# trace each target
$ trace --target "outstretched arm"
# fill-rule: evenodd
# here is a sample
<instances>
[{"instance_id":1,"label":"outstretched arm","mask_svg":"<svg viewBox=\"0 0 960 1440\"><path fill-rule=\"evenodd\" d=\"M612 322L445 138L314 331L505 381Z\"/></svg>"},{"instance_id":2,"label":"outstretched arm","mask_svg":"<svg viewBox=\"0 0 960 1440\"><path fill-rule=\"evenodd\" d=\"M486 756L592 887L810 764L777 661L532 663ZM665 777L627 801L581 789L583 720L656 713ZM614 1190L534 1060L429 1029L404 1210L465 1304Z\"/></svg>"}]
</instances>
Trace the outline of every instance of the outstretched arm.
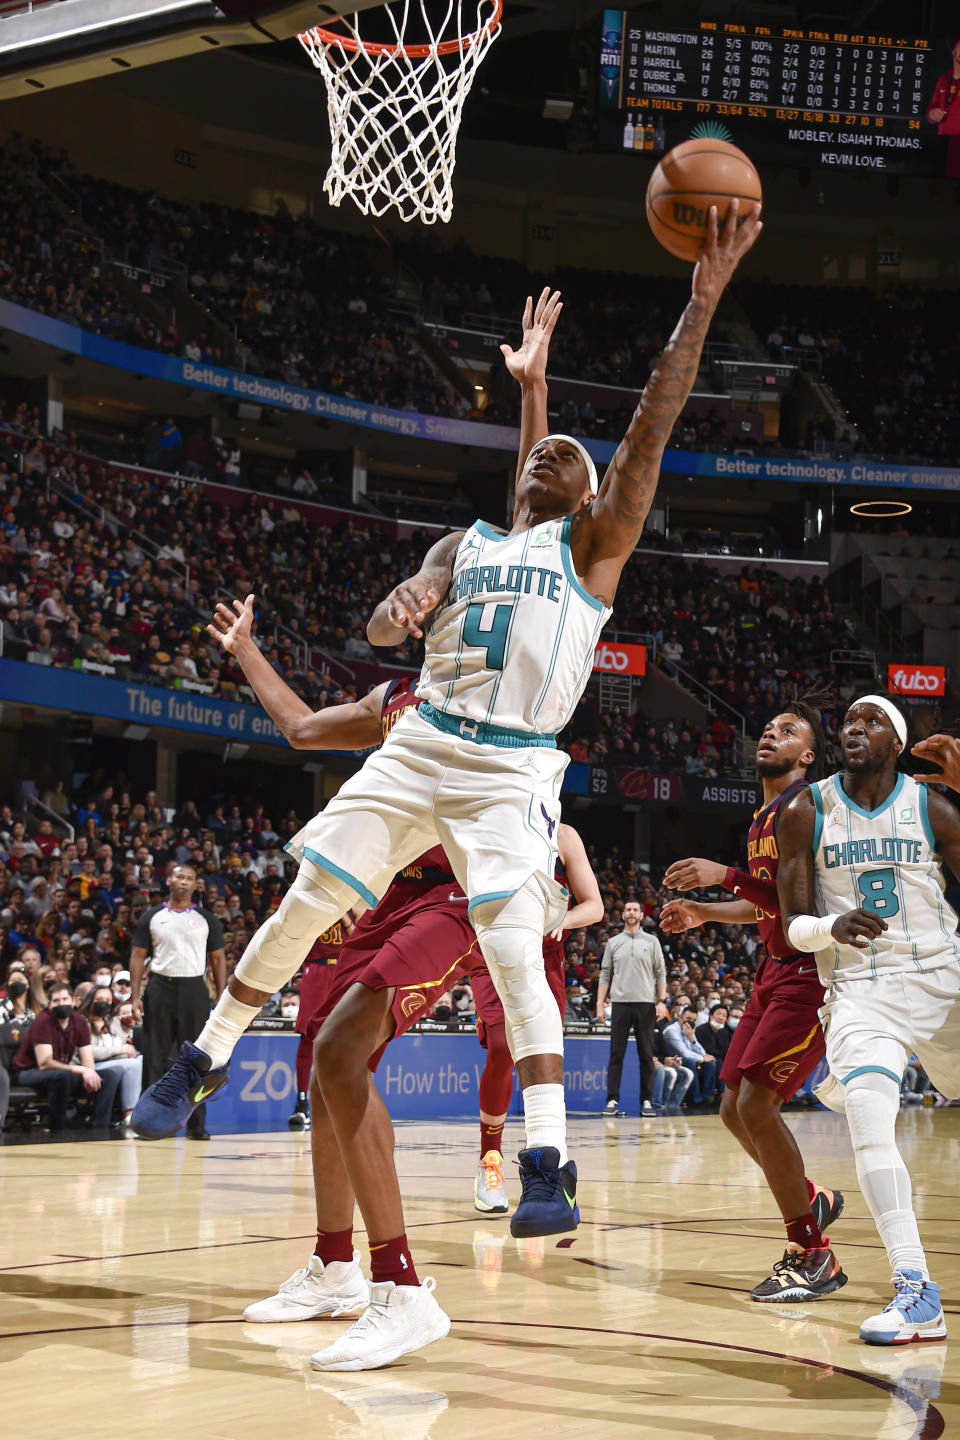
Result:
<instances>
[{"instance_id":1,"label":"outstretched arm","mask_svg":"<svg viewBox=\"0 0 960 1440\"><path fill-rule=\"evenodd\" d=\"M707 332L720 298L740 261L754 245L762 229L759 204L739 224L738 201L733 199L721 228L715 207L711 207L706 243L694 271L691 299L645 387L630 425L612 460L591 511L580 511L573 529L573 553L578 573L601 587L606 598L610 599L623 564L638 542L657 487L663 451L695 380ZM589 577L589 569L605 564L608 574Z\"/></svg>"},{"instance_id":2,"label":"outstretched arm","mask_svg":"<svg viewBox=\"0 0 960 1440\"><path fill-rule=\"evenodd\" d=\"M402 643L408 634L422 639L422 625L446 596L451 583L453 566L458 546L465 532L460 530L443 537L427 553L419 572L396 587L376 608L367 625L367 637L372 645L383 647L395 646Z\"/></svg>"},{"instance_id":3,"label":"outstretched arm","mask_svg":"<svg viewBox=\"0 0 960 1440\"><path fill-rule=\"evenodd\" d=\"M660 913L658 924L664 933L680 933L707 923L734 924L755 924L757 919L756 907L747 901L713 902L697 902L684 899L667 901Z\"/></svg>"},{"instance_id":4,"label":"outstretched arm","mask_svg":"<svg viewBox=\"0 0 960 1440\"><path fill-rule=\"evenodd\" d=\"M386 685L378 687L357 703L334 706L315 712L290 688L260 652L252 637L255 597L251 593L242 604L235 599L232 609L220 602L206 632L226 651L234 656L261 704L293 748L359 750L378 745L382 738L380 711Z\"/></svg>"},{"instance_id":5,"label":"outstretched arm","mask_svg":"<svg viewBox=\"0 0 960 1440\"><path fill-rule=\"evenodd\" d=\"M576 903L569 909L561 925L552 932L553 938L561 941L565 931L597 923L603 916L603 904L596 878L579 833L570 825L560 824L558 832L558 849L566 874L568 889Z\"/></svg>"},{"instance_id":6,"label":"outstretched arm","mask_svg":"<svg viewBox=\"0 0 960 1440\"><path fill-rule=\"evenodd\" d=\"M522 319L522 342L516 351L506 344L500 346L508 372L520 383L522 392L520 445L518 451L517 474L518 481L530 451L536 443L548 434L546 366L550 340L562 307L559 290L552 293L545 286L534 309L532 297L527 297Z\"/></svg>"}]
</instances>

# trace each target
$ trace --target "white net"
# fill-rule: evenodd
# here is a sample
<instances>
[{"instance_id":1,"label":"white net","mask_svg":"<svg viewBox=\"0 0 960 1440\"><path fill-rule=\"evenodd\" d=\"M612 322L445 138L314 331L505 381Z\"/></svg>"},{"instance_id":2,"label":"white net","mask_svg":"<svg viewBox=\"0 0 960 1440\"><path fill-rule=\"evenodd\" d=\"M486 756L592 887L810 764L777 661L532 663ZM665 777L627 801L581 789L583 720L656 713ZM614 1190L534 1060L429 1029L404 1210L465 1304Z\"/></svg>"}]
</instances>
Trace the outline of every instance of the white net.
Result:
<instances>
[{"instance_id":1,"label":"white net","mask_svg":"<svg viewBox=\"0 0 960 1440\"><path fill-rule=\"evenodd\" d=\"M475 22L469 25L465 11L473 18L474 5L448 0L442 19L429 0L403 0L375 12L395 38L388 42L363 40L357 12L336 22L339 29L315 28L298 36L326 83L333 154L323 187L334 206L349 196L363 212L379 216L394 207L405 221L419 219L426 224L450 220L453 205L452 184L462 109L477 69L500 30L501 0L475 0Z\"/></svg>"}]
</instances>

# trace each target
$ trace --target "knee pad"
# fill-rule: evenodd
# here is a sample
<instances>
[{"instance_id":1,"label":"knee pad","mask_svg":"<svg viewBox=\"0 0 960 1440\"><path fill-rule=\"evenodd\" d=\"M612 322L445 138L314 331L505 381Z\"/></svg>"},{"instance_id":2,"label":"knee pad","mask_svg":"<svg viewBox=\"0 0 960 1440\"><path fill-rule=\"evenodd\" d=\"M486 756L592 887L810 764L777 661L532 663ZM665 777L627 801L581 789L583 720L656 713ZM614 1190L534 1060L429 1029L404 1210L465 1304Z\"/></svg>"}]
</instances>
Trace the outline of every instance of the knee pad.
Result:
<instances>
[{"instance_id":1,"label":"knee pad","mask_svg":"<svg viewBox=\"0 0 960 1440\"><path fill-rule=\"evenodd\" d=\"M249 943L235 970L237 980L255 989L273 994L299 969L317 937L343 916L355 898L356 892L348 883L305 862L279 908L258 930Z\"/></svg>"},{"instance_id":2,"label":"knee pad","mask_svg":"<svg viewBox=\"0 0 960 1440\"><path fill-rule=\"evenodd\" d=\"M502 903L490 902L477 908L473 921L482 952L504 1009L507 1040L514 1061L536 1054L563 1054L562 1018L545 974L542 950L544 898L534 876L525 885Z\"/></svg>"}]
</instances>

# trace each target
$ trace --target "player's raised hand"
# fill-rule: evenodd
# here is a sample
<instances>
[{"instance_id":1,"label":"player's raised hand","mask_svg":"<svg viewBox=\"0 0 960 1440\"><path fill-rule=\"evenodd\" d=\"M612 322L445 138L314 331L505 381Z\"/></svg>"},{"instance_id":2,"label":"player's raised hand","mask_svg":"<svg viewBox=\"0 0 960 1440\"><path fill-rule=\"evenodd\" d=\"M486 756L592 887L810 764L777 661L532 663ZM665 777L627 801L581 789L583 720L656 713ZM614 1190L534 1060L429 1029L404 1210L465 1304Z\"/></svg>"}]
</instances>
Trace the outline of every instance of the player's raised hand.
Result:
<instances>
[{"instance_id":1,"label":"player's raised hand","mask_svg":"<svg viewBox=\"0 0 960 1440\"><path fill-rule=\"evenodd\" d=\"M726 867L702 858L694 857L674 862L665 873L664 882L667 888L685 891L702 886L719 885L723 883L726 873Z\"/></svg>"},{"instance_id":2,"label":"player's raised hand","mask_svg":"<svg viewBox=\"0 0 960 1440\"><path fill-rule=\"evenodd\" d=\"M755 202L744 216L740 215L739 199L735 197L731 201L721 226L716 206L710 206L706 241L694 271L692 289L694 299L712 307L716 305L739 263L756 242L762 230L761 205Z\"/></svg>"},{"instance_id":3,"label":"player's raised hand","mask_svg":"<svg viewBox=\"0 0 960 1440\"><path fill-rule=\"evenodd\" d=\"M683 900L670 900L662 907L658 920L659 928L665 933L674 934L698 927L701 923L698 905L694 902Z\"/></svg>"},{"instance_id":4,"label":"player's raised hand","mask_svg":"<svg viewBox=\"0 0 960 1440\"><path fill-rule=\"evenodd\" d=\"M831 928L831 934L838 943L852 946L861 949L868 949L870 941L875 940L888 928L886 924L875 912L859 908L839 916Z\"/></svg>"},{"instance_id":5,"label":"player's raised hand","mask_svg":"<svg viewBox=\"0 0 960 1440\"><path fill-rule=\"evenodd\" d=\"M242 603L238 600L232 601L232 608L222 602L218 603L213 619L206 627L208 635L221 646L226 653L235 653L238 645L252 636L255 596L250 593Z\"/></svg>"},{"instance_id":6,"label":"player's raised hand","mask_svg":"<svg viewBox=\"0 0 960 1440\"><path fill-rule=\"evenodd\" d=\"M535 307L531 296L527 297L522 319L522 338L520 347L515 350L506 343L499 346L509 373L524 387L545 381L550 339L563 306L559 291L551 292L548 286L543 289Z\"/></svg>"},{"instance_id":7,"label":"player's raised hand","mask_svg":"<svg viewBox=\"0 0 960 1440\"><path fill-rule=\"evenodd\" d=\"M423 638L422 624L439 602L440 591L416 576L396 587L387 600L387 614L391 624L417 638Z\"/></svg>"},{"instance_id":8,"label":"player's raised hand","mask_svg":"<svg viewBox=\"0 0 960 1440\"><path fill-rule=\"evenodd\" d=\"M960 738L939 733L931 735L915 744L911 750L912 754L941 766L939 772L928 774L915 774L914 779L919 783L944 784L955 790L960 791Z\"/></svg>"}]
</instances>

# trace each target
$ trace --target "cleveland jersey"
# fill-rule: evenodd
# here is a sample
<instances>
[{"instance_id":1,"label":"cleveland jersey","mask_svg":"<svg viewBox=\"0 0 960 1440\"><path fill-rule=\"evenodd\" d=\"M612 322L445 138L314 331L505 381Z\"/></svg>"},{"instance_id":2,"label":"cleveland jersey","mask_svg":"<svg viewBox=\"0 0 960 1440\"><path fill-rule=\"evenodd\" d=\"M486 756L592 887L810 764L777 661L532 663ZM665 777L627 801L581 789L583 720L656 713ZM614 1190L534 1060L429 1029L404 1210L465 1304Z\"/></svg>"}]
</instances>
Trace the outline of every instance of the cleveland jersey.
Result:
<instances>
[{"instance_id":1,"label":"cleveland jersey","mask_svg":"<svg viewBox=\"0 0 960 1440\"><path fill-rule=\"evenodd\" d=\"M818 915L839 914L863 907L884 920L888 928L863 948L834 943L816 954L822 983L876 976L879 972L912 973L960 961L956 913L944 898L945 884L928 815L926 788L901 773L887 799L873 811L865 811L845 794L840 773L810 786L815 808L813 847L815 866L815 896Z\"/></svg>"},{"instance_id":2,"label":"cleveland jersey","mask_svg":"<svg viewBox=\"0 0 960 1440\"><path fill-rule=\"evenodd\" d=\"M437 710L468 721L491 724L519 734L555 735L567 723L590 676L596 642L612 611L584 589L575 574L570 547L571 517L544 522L517 535L504 535L478 520L465 534L457 549L450 589L427 634L424 665L416 693Z\"/></svg>"},{"instance_id":3,"label":"cleveland jersey","mask_svg":"<svg viewBox=\"0 0 960 1440\"><path fill-rule=\"evenodd\" d=\"M780 855L777 838L777 827L782 808L807 784L802 779L788 787L767 806L756 812L748 833L747 850L748 869L751 877L776 884ZM798 957L786 938L778 903L774 902L766 907L758 904L756 908L756 921L760 937L772 958L778 961L793 961ZM733 893L741 893L735 885Z\"/></svg>"},{"instance_id":4,"label":"cleveland jersey","mask_svg":"<svg viewBox=\"0 0 960 1440\"><path fill-rule=\"evenodd\" d=\"M462 894L451 869L443 848L438 845L431 848L396 874L394 882L421 885L425 888L439 884L449 884L458 897ZM384 741L402 715L420 704L413 682L404 679L391 682L384 696L381 707L381 732Z\"/></svg>"}]
</instances>

